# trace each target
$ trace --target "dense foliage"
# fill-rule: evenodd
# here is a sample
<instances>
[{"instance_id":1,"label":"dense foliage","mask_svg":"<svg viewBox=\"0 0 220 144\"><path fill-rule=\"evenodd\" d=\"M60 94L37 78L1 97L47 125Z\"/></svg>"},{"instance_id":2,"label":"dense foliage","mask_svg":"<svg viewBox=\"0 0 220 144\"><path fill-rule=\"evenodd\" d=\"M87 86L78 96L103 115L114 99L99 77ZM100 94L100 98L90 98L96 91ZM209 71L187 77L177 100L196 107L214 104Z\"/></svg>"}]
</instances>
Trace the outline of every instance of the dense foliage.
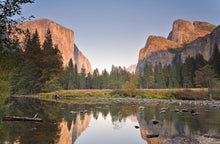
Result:
<instances>
[{"instance_id":1,"label":"dense foliage","mask_svg":"<svg viewBox=\"0 0 220 144\"><path fill-rule=\"evenodd\" d=\"M20 30L15 27L15 25L25 20L26 19L22 16L21 9L22 5L35 2L32 0L1 0L0 3L0 55L0 105L4 100L10 93L10 83L9 81L12 75L23 59L22 56L22 52L19 47L18 42L16 39L9 39L8 35L14 32L21 32Z\"/></svg>"},{"instance_id":2,"label":"dense foliage","mask_svg":"<svg viewBox=\"0 0 220 144\"><path fill-rule=\"evenodd\" d=\"M27 28L26 35L24 42L24 48L25 50L22 55L23 60L20 63L15 72L12 76L11 81L12 93L25 94L29 94L38 93L42 91L53 91L61 88L61 83L63 80L63 76L62 57L60 52L57 46L53 46L51 34L49 28L46 34L44 43L43 44L42 49L41 46L37 30L35 32L31 37L29 31Z\"/></svg>"}]
</instances>

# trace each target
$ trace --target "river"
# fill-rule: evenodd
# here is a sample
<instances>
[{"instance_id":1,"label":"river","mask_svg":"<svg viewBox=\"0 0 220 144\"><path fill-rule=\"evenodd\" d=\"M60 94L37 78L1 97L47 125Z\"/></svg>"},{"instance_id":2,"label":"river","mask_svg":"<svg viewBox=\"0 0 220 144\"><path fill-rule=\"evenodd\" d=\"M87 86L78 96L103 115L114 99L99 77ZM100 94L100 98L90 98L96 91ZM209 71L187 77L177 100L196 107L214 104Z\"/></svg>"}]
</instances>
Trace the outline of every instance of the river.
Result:
<instances>
[{"instance_id":1,"label":"river","mask_svg":"<svg viewBox=\"0 0 220 144\"><path fill-rule=\"evenodd\" d=\"M210 136L215 135L220 136L220 109L216 107L172 104L169 105L164 103L140 104L104 103L71 103L71 101L63 102L51 101L34 98L9 98L0 108L0 117L9 116L32 117L36 114L43 119L43 122L4 121L0 120L0 143L7 144L48 144L52 143L63 144L143 144L159 144L164 141L178 137L191 138L199 140L204 139L205 134ZM190 111L190 110L195 107L199 115L193 116ZM188 112L174 112L175 109L183 109L183 108L188 110ZM165 112L161 112L161 108L169 108ZM158 135L158 137L148 138L149 135ZM159 124L154 124L152 120L156 120Z\"/></svg>"}]
</instances>

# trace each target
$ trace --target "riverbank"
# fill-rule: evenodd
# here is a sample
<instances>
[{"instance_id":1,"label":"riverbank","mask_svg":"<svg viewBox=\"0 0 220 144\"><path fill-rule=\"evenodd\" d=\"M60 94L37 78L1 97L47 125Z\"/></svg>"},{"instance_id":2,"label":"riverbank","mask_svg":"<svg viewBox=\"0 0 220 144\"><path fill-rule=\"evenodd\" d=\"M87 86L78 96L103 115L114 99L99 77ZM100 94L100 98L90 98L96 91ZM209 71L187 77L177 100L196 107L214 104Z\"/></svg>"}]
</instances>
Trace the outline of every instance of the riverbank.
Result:
<instances>
[{"instance_id":1,"label":"riverbank","mask_svg":"<svg viewBox=\"0 0 220 144\"><path fill-rule=\"evenodd\" d=\"M200 106L198 105L204 106L208 106L216 108L220 108L220 101L211 100L213 101L205 100L181 100L169 99L171 100L163 99L156 99L138 98L110 98L92 97L63 97L57 100L52 96L31 95L24 95L16 96L18 95L14 95L10 97L24 97L39 98L44 100L55 101L62 101L71 103L71 100L73 103L77 102L82 103L80 102L93 104L100 103L115 103L134 104L152 104L158 105L162 103L164 104L171 105L169 104L187 105L195 105Z\"/></svg>"},{"instance_id":2,"label":"riverbank","mask_svg":"<svg viewBox=\"0 0 220 144\"><path fill-rule=\"evenodd\" d=\"M209 97L207 88L189 88L185 89L181 88L182 89L138 89L136 90L136 94L131 97L132 98L138 98L157 99L166 99L189 100L220 100L220 95L214 92L213 93L212 99ZM56 92L46 93L41 93L38 95L45 96L53 96L57 94L57 93L63 97L88 97L115 98L126 98L130 97L126 94L126 92L120 89L116 90L108 89L86 89L82 90L61 90Z\"/></svg>"},{"instance_id":3,"label":"riverbank","mask_svg":"<svg viewBox=\"0 0 220 144\"><path fill-rule=\"evenodd\" d=\"M100 101L110 103L118 103L135 104L148 104L155 103L157 105L161 103L170 104L188 105L205 105L213 107L220 108L220 101L216 101L200 100L173 100L155 99L148 99L128 98L93 98L85 97L83 98L73 98L75 99L89 101L96 101L96 102Z\"/></svg>"}]
</instances>

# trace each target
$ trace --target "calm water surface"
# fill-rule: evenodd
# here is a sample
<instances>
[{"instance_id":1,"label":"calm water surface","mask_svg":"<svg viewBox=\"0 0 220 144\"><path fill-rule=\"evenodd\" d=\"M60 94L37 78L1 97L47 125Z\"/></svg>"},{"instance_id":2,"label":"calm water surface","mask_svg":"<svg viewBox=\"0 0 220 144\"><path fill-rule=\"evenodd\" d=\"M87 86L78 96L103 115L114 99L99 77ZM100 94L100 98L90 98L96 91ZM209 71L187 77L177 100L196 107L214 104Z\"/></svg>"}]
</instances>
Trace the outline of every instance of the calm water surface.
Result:
<instances>
[{"instance_id":1,"label":"calm water surface","mask_svg":"<svg viewBox=\"0 0 220 144\"><path fill-rule=\"evenodd\" d=\"M29 122L14 122L16 121L7 122L0 120L0 143L41 144L48 144L52 143L65 144L140 144L147 144L145 143L154 144L160 143L163 141L180 136L183 137L190 137L201 136L205 134L220 134L220 111L218 108L214 108L203 106L196 106L199 113L199 116L192 116L190 112L184 113L178 113L174 112L174 109L184 107L177 105L169 105L169 111L168 109L165 115L160 113L162 107L167 107L167 104L150 104L142 105L145 110L140 110L139 105L123 104L68 104L64 103L47 101L31 98L10 98L5 104L4 106L0 106L0 114L1 118L4 116L21 116L32 117L38 112L39 117L43 119L43 123ZM159 134L159 137L155 138L146 138L145 134ZM151 123L152 118L158 120L160 124L154 125ZM184 105L190 110L191 106ZM141 127L137 129L133 126L138 126ZM86 113L81 114L82 111Z\"/></svg>"}]
</instances>

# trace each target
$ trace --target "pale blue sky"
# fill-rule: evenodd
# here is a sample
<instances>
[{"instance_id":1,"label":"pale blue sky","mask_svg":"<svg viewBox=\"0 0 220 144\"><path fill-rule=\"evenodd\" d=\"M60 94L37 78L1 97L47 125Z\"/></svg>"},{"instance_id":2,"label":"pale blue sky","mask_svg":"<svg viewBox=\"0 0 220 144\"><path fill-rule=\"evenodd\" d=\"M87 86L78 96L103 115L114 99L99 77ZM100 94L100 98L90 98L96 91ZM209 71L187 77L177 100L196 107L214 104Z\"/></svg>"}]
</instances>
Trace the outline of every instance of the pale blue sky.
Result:
<instances>
[{"instance_id":1,"label":"pale blue sky","mask_svg":"<svg viewBox=\"0 0 220 144\"><path fill-rule=\"evenodd\" d=\"M34 4L24 6L23 13L26 15L34 14L35 19L46 18L55 21L55 22L73 30L75 37L75 43L91 63L93 69L97 67L100 71L105 68L110 71L112 64L119 66L128 66L138 62L139 49L143 48L149 35L155 35L167 37L167 36L171 30L173 21L177 19L183 19L191 21L206 21L213 24L218 25L220 24L220 0L35 0Z\"/></svg>"}]
</instances>

